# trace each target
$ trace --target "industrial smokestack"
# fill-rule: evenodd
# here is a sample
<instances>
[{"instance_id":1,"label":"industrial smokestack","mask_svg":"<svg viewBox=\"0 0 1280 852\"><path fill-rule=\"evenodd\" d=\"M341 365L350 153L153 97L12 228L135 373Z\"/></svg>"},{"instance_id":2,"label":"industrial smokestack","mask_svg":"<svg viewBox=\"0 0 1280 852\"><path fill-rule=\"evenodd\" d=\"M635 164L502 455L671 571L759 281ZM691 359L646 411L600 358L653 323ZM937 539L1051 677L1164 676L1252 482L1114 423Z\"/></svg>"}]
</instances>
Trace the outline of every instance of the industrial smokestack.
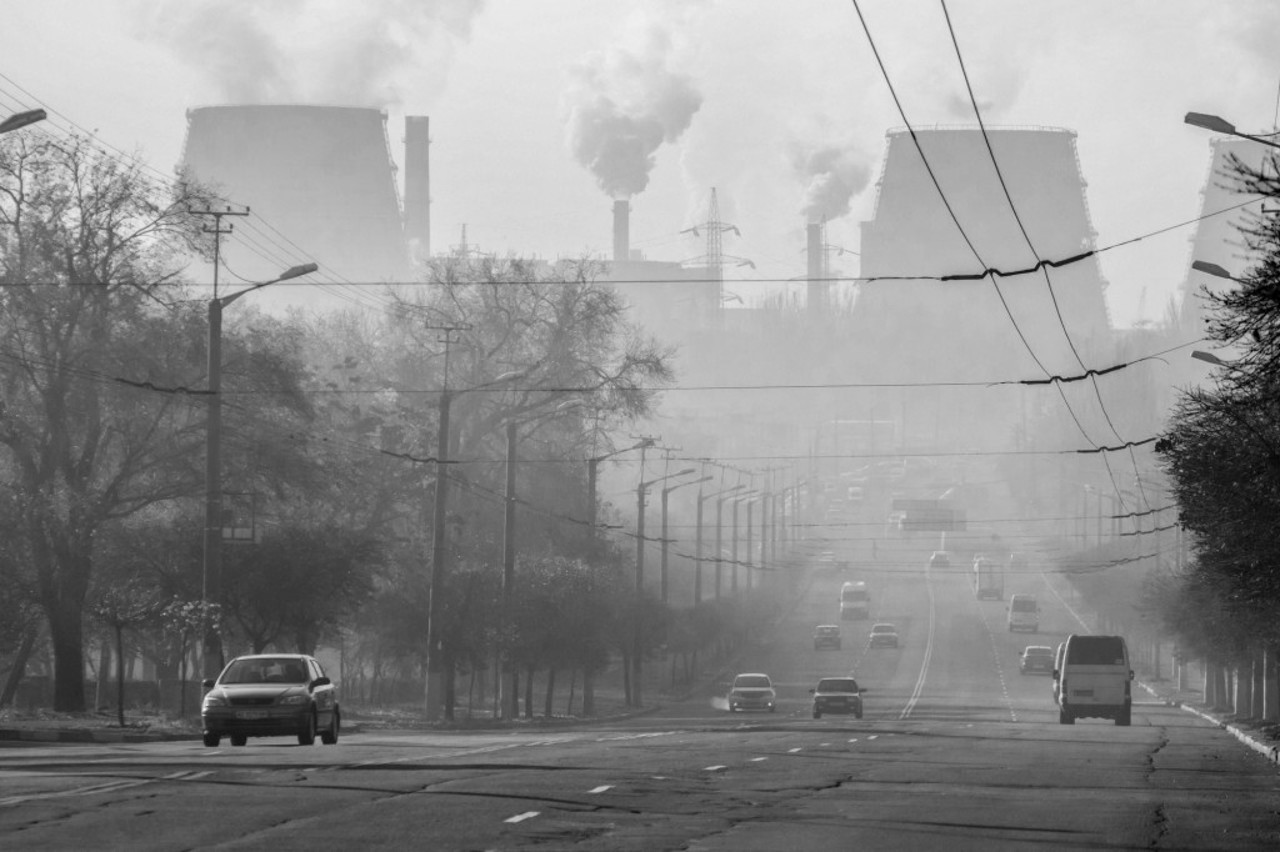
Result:
<instances>
[{"instance_id":1,"label":"industrial smokestack","mask_svg":"<svg viewBox=\"0 0 1280 852\"><path fill-rule=\"evenodd\" d=\"M613 256L614 262L625 262L630 258L629 237L629 218L630 206L628 200L615 200L613 210Z\"/></svg>"},{"instance_id":2,"label":"industrial smokestack","mask_svg":"<svg viewBox=\"0 0 1280 852\"><path fill-rule=\"evenodd\" d=\"M429 259L431 254L430 223L429 116L405 116L405 173L404 234L411 251L411 260L415 262Z\"/></svg>"},{"instance_id":3,"label":"industrial smokestack","mask_svg":"<svg viewBox=\"0 0 1280 852\"><path fill-rule=\"evenodd\" d=\"M826 277L824 267L824 227L822 223L809 223L806 228L807 240L807 308L810 313L814 313L824 308L827 300L828 283L824 280Z\"/></svg>"}]
</instances>

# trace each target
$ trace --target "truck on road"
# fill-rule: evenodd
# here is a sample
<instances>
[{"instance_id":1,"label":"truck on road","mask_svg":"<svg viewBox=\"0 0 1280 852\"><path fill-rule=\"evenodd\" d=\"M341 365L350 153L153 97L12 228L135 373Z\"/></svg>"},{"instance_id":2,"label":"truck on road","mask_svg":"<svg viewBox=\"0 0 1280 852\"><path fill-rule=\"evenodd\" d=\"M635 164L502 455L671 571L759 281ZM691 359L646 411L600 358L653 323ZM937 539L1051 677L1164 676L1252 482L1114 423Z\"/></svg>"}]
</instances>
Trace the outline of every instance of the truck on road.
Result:
<instances>
[{"instance_id":1,"label":"truck on road","mask_svg":"<svg viewBox=\"0 0 1280 852\"><path fill-rule=\"evenodd\" d=\"M982 600L986 599L1003 600L1004 594L1004 573L1001 565L995 561L979 554L973 561L972 582L975 598Z\"/></svg>"},{"instance_id":2,"label":"truck on road","mask_svg":"<svg viewBox=\"0 0 1280 852\"><path fill-rule=\"evenodd\" d=\"M870 618L870 599L868 587L865 581L852 581L843 583L840 594L840 620L853 620Z\"/></svg>"}]
</instances>

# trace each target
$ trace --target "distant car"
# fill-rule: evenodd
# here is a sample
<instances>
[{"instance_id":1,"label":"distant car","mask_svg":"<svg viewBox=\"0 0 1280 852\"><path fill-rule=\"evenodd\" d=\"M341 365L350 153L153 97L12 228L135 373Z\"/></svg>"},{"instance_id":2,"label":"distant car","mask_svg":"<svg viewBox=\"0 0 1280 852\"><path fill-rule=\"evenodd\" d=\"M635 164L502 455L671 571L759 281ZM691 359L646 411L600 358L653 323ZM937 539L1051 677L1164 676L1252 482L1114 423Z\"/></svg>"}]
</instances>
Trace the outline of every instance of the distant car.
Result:
<instances>
[{"instance_id":1,"label":"distant car","mask_svg":"<svg viewBox=\"0 0 1280 852\"><path fill-rule=\"evenodd\" d=\"M860 720L863 715L863 706L860 689L855 679L851 677L831 677L821 679L816 688L809 690L813 695L812 717L816 719L821 718L823 714L851 714Z\"/></svg>"},{"instance_id":2,"label":"distant car","mask_svg":"<svg viewBox=\"0 0 1280 852\"><path fill-rule=\"evenodd\" d=\"M762 710L775 713L776 694L770 677L763 673L741 673L736 676L727 695L727 704L729 712L752 710Z\"/></svg>"},{"instance_id":3,"label":"distant car","mask_svg":"<svg viewBox=\"0 0 1280 852\"><path fill-rule=\"evenodd\" d=\"M204 680L203 684L208 691L204 697L201 711L204 746L218 747L222 736L229 736L233 746L245 746L248 737L296 736L300 745L312 745L318 733L324 744L337 744L341 724L339 704L335 687L314 657L296 654L269 654L238 657L227 664L217 679Z\"/></svg>"},{"instance_id":4,"label":"distant car","mask_svg":"<svg viewBox=\"0 0 1280 852\"><path fill-rule=\"evenodd\" d=\"M1020 674L1024 675L1035 672L1050 674L1054 671L1055 655L1054 649L1048 646L1036 645L1030 645L1025 648L1019 658L1019 668Z\"/></svg>"},{"instance_id":5,"label":"distant car","mask_svg":"<svg viewBox=\"0 0 1280 852\"><path fill-rule=\"evenodd\" d=\"M841 650L841 636L839 626L831 624L825 624L816 626L814 631L813 640L815 650L820 650L824 648L832 648L836 650Z\"/></svg>"},{"instance_id":6,"label":"distant car","mask_svg":"<svg viewBox=\"0 0 1280 852\"><path fill-rule=\"evenodd\" d=\"M950 567L951 563L948 551L934 551L929 560L929 565L931 569L946 569Z\"/></svg>"},{"instance_id":7,"label":"distant car","mask_svg":"<svg viewBox=\"0 0 1280 852\"><path fill-rule=\"evenodd\" d=\"M888 623L877 623L872 627L869 639L869 648L885 646L896 648L899 646L899 640L895 625Z\"/></svg>"}]
</instances>

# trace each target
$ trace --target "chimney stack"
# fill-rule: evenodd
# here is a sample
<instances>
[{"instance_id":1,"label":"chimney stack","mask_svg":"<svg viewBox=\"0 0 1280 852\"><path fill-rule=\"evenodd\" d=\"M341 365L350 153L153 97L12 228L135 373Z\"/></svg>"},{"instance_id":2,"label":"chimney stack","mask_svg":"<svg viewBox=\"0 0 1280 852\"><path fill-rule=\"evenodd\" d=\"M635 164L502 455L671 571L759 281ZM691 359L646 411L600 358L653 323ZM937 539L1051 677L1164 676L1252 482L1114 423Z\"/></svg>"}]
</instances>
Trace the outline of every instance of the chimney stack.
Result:
<instances>
[{"instance_id":1,"label":"chimney stack","mask_svg":"<svg viewBox=\"0 0 1280 852\"><path fill-rule=\"evenodd\" d=\"M427 260L431 255L430 225L429 116L405 116L404 235L412 253L411 261Z\"/></svg>"},{"instance_id":2,"label":"chimney stack","mask_svg":"<svg viewBox=\"0 0 1280 852\"><path fill-rule=\"evenodd\" d=\"M613 256L614 262L624 262L630 259L629 234L629 218L630 206L628 200L615 200L613 208Z\"/></svg>"},{"instance_id":3,"label":"chimney stack","mask_svg":"<svg viewBox=\"0 0 1280 852\"><path fill-rule=\"evenodd\" d=\"M806 228L807 240L807 309L812 315L826 307L828 284L825 280L824 227L822 223L809 223Z\"/></svg>"}]
</instances>

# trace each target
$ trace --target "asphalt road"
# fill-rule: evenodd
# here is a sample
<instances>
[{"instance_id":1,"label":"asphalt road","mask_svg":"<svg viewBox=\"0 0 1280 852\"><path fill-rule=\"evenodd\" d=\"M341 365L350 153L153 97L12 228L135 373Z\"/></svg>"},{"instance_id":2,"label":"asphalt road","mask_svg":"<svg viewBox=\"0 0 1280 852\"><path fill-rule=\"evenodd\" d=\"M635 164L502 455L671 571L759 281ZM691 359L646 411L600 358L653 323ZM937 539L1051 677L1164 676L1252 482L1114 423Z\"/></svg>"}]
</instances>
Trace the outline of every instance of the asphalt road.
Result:
<instances>
[{"instance_id":1,"label":"asphalt road","mask_svg":"<svg viewBox=\"0 0 1280 852\"><path fill-rule=\"evenodd\" d=\"M1020 676L1016 656L1025 644L1054 644L1079 625L1038 573L1018 577L1005 591L1035 593L1044 609L1041 635L1008 633L1003 602L976 602L961 570L927 576L923 546L903 545L898 564L861 572L873 589L873 618L897 624L901 648L866 649L868 623L846 622L842 651L813 651L812 626L836 619L839 573L815 574L795 609L740 660L739 669L769 672L779 684L779 710L773 714L727 714L712 689L633 720L573 729L467 734L353 735L334 746L300 747L287 740L253 740L244 748L207 749L197 743L41 746L6 742L0 750L0 849L360 849L556 850L1099 849L1280 849L1280 778L1272 765L1215 727L1176 709L1138 699L1129 729L1096 719L1059 726L1045 676ZM811 718L808 691L820 676L853 671L866 690L866 716Z\"/></svg>"}]
</instances>

